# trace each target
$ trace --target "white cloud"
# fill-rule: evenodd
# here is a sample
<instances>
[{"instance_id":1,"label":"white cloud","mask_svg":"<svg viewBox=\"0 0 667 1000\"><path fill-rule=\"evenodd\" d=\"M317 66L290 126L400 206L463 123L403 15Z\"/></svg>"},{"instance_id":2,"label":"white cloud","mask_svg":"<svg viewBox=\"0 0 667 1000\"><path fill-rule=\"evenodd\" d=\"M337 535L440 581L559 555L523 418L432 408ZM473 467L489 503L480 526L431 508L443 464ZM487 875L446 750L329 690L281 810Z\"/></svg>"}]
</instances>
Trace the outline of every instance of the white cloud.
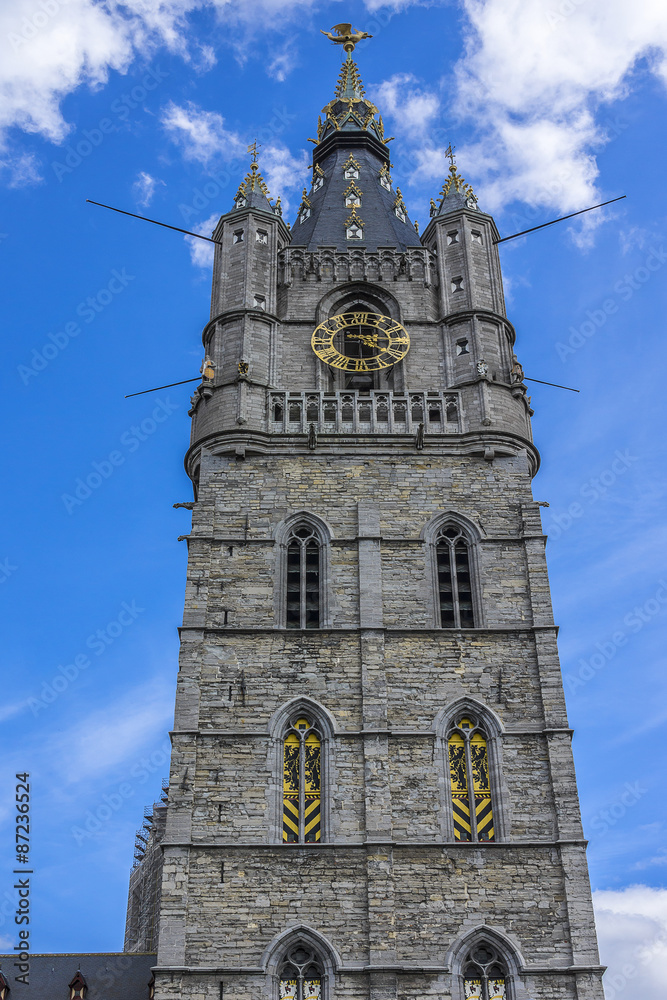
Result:
<instances>
[{"instance_id":1,"label":"white cloud","mask_svg":"<svg viewBox=\"0 0 667 1000\"><path fill-rule=\"evenodd\" d=\"M214 244L192 237L185 237L186 242L189 246L191 259L193 266L207 270L212 267L214 255ZM219 220L220 213L215 213L198 225L193 228L193 231L210 238Z\"/></svg>"},{"instance_id":2,"label":"white cloud","mask_svg":"<svg viewBox=\"0 0 667 1000\"><path fill-rule=\"evenodd\" d=\"M290 192L294 195L298 195L304 186L310 187L310 178L307 170L309 161L306 152L302 151L295 158L285 146L272 145L260 150L260 169L271 195L274 199L280 194L284 215L290 211Z\"/></svg>"},{"instance_id":3,"label":"white cloud","mask_svg":"<svg viewBox=\"0 0 667 1000\"><path fill-rule=\"evenodd\" d=\"M11 188L19 188L39 183L43 179L40 173L39 164L36 157L31 153L26 152L12 153L7 152L0 160L0 167L7 177L7 186Z\"/></svg>"},{"instance_id":4,"label":"white cloud","mask_svg":"<svg viewBox=\"0 0 667 1000\"><path fill-rule=\"evenodd\" d=\"M138 756L145 746L159 740L173 719L173 693L168 685L158 679L127 692L124 697L87 717L86 726L82 728L78 721L70 729L50 738L49 753L58 763L58 769L67 781L73 784L97 777L131 761Z\"/></svg>"},{"instance_id":5,"label":"white cloud","mask_svg":"<svg viewBox=\"0 0 667 1000\"><path fill-rule=\"evenodd\" d=\"M372 90L372 98L382 112L391 115L403 134L415 138L423 137L425 131L433 121L438 112L440 103L436 94L419 86L416 77L408 73L397 73Z\"/></svg>"},{"instance_id":6,"label":"white cloud","mask_svg":"<svg viewBox=\"0 0 667 1000\"><path fill-rule=\"evenodd\" d=\"M137 180L134 183L132 188L135 199L141 207L148 207L154 196L157 185L165 186L164 181L155 178L143 171L138 174Z\"/></svg>"},{"instance_id":7,"label":"white cloud","mask_svg":"<svg viewBox=\"0 0 667 1000\"><path fill-rule=\"evenodd\" d=\"M62 141L69 129L60 111L60 101L83 83L96 87L106 82L110 68L125 72L132 55L132 21L88 0L70 0L66 4L56 0L41 7L30 0L11 0L0 5L0 131L15 125L29 132L39 133L54 142Z\"/></svg>"},{"instance_id":8,"label":"white cloud","mask_svg":"<svg viewBox=\"0 0 667 1000\"><path fill-rule=\"evenodd\" d=\"M136 56L153 55L161 46L180 54L203 72L215 62L215 47L188 37L188 18L193 12L206 8L216 11L220 19L240 27L236 32L220 31L220 40L242 53L247 36L261 30L276 30L273 15L281 14L281 25L284 29L291 18L313 7L310 0L137 0L105 4L91 0L4 0L0 7L0 148L4 145L6 130L15 127L58 143L63 141L71 128L61 112L62 100L82 85L96 89L106 84L110 71L127 72Z\"/></svg>"},{"instance_id":9,"label":"white cloud","mask_svg":"<svg viewBox=\"0 0 667 1000\"><path fill-rule=\"evenodd\" d=\"M215 158L226 162L230 160L246 154L247 145L236 132L227 130L224 126L224 118L217 112L204 111L192 102L182 105L170 102L162 112L161 122L173 141L179 146L185 159L198 162L206 167Z\"/></svg>"},{"instance_id":10,"label":"white cloud","mask_svg":"<svg viewBox=\"0 0 667 1000\"><path fill-rule=\"evenodd\" d=\"M474 164L485 209L493 210L514 199L570 212L595 203L598 168L593 154L600 146L622 133L623 128L604 120L604 104L623 96L630 87L629 74L643 56L653 71L667 81L667 7L662 0L647 0L634 6L625 0L583 0L566 5L554 0L550 5L543 0L462 0L469 19L466 35L466 52L456 68L457 95L452 103L461 116L477 121L479 140L460 153L463 167ZM572 11L563 16L560 9Z\"/></svg>"},{"instance_id":11,"label":"white cloud","mask_svg":"<svg viewBox=\"0 0 667 1000\"><path fill-rule=\"evenodd\" d=\"M666 1000L667 994L664 971L667 964L667 889L655 889L642 884L619 890L596 891L593 895L600 950L601 962L609 967L604 979L606 1000L633 1000L645 996L657 1000Z\"/></svg>"}]
</instances>

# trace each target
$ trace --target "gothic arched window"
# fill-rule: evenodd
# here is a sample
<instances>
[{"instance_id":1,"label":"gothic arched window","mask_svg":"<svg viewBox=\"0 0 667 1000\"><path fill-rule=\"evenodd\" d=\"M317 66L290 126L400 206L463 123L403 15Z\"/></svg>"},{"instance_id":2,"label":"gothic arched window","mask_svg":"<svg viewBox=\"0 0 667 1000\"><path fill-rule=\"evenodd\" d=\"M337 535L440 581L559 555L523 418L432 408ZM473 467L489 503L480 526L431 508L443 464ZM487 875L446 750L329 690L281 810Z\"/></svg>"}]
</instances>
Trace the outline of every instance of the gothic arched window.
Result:
<instances>
[{"instance_id":1,"label":"gothic arched window","mask_svg":"<svg viewBox=\"0 0 667 1000\"><path fill-rule=\"evenodd\" d=\"M290 949L279 969L279 1000L322 1000L323 992L322 988L324 975L322 965L314 950L302 944L298 944Z\"/></svg>"},{"instance_id":2,"label":"gothic arched window","mask_svg":"<svg viewBox=\"0 0 667 1000\"><path fill-rule=\"evenodd\" d=\"M291 724L284 738L283 751L283 819L282 840L286 843L315 843L321 840L322 771L322 738L307 716L301 715ZM307 995L297 1000L307 1000Z\"/></svg>"},{"instance_id":3,"label":"gothic arched window","mask_svg":"<svg viewBox=\"0 0 667 1000\"><path fill-rule=\"evenodd\" d=\"M286 608L285 623L287 628L300 629L316 629L320 627L321 549L321 542L313 526L305 523L300 523L293 528L287 540L286 593Z\"/></svg>"},{"instance_id":4,"label":"gothic arched window","mask_svg":"<svg viewBox=\"0 0 667 1000\"><path fill-rule=\"evenodd\" d=\"M471 712L457 716L447 735L448 758L455 840L462 841L490 842L495 840L491 784L490 780L488 744L486 732ZM465 996L483 996L472 993Z\"/></svg>"},{"instance_id":5,"label":"gothic arched window","mask_svg":"<svg viewBox=\"0 0 667 1000\"><path fill-rule=\"evenodd\" d=\"M444 628L475 628L475 619L473 601L470 542L458 525L448 524L441 529L435 540L440 625Z\"/></svg>"},{"instance_id":6,"label":"gothic arched window","mask_svg":"<svg viewBox=\"0 0 667 1000\"><path fill-rule=\"evenodd\" d=\"M463 993L465 1000L507 1000L509 995L507 990L508 976L505 962L495 948L487 942L483 942L472 948L468 954L463 964Z\"/></svg>"}]
</instances>

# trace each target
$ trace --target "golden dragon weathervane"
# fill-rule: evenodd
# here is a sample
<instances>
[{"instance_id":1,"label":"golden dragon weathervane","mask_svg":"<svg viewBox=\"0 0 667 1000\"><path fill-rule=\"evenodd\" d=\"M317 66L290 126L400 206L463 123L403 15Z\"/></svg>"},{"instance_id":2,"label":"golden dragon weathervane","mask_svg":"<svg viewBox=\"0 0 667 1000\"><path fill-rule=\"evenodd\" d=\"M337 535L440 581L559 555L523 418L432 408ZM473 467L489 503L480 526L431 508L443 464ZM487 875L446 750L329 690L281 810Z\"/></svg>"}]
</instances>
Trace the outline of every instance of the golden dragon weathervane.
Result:
<instances>
[{"instance_id":1,"label":"golden dragon weathervane","mask_svg":"<svg viewBox=\"0 0 667 1000\"><path fill-rule=\"evenodd\" d=\"M351 23L343 23L333 26L330 33L320 29L323 34L336 44L342 44L345 52L349 53L353 52L357 43L361 40L374 37L366 32L357 31L353 32Z\"/></svg>"}]
</instances>

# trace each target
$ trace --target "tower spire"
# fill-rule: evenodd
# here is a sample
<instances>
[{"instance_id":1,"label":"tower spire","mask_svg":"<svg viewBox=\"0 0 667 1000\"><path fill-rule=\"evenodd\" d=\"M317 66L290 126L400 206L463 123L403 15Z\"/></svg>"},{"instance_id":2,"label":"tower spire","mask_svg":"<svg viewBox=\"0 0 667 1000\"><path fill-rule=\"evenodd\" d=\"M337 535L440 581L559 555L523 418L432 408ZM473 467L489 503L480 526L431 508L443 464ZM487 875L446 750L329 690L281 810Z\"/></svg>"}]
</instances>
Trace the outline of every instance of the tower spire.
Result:
<instances>
[{"instance_id":1,"label":"tower spire","mask_svg":"<svg viewBox=\"0 0 667 1000\"><path fill-rule=\"evenodd\" d=\"M445 156L449 158L450 162L449 172L440 192L437 205L432 198L431 203L431 217L445 214L463 207L474 210L478 209L477 199L472 187L458 171L454 155L455 149L450 142L445 152Z\"/></svg>"},{"instance_id":2,"label":"tower spire","mask_svg":"<svg viewBox=\"0 0 667 1000\"><path fill-rule=\"evenodd\" d=\"M323 108L324 120L318 120L318 144L335 132L363 131L372 134L384 145L392 140L384 137L384 126L377 107L365 97L365 91L358 66L351 56L355 46L361 39L373 37L365 32L353 31L350 23L335 25L331 32L322 32L336 44L342 44L346 54L336 86L334 98Z\"/></svg>"}]
</instances>

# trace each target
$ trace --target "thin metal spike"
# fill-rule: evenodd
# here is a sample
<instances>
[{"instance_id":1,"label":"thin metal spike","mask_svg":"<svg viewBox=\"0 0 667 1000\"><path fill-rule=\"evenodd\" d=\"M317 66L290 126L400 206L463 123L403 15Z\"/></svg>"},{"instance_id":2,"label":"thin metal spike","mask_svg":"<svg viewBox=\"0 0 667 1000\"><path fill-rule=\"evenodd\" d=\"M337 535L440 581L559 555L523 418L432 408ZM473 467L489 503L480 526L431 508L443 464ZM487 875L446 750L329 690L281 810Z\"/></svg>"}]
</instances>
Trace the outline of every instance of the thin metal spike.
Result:
<instances>
[{"instance_id":1,"label":"thin metal spike","mask_svg":"<svg viewBox=\"0 0 667 1000\"><path fill-rule=\"evenodd\" d=\"M619 197L559 218L503 238L493 241L495 245L502 243L552 225L558 222L566 220L604 206L614 203L627 197L624 195Z\"/></svg>"},{"instance_id":2,"label":"thin metal spike","mask_svg":"<svg viewBox=\"0 0 667 1000\"><path fill-rule=\"evenodd\" d=\"M124 396L124 398L129 398L143 394L149 393L154 391L158 391L161 389L172 387L196 381L200 381L202 377L196 377L194 378L150 389L130 394Z\"/></svg>"},{"instance_id":3,"label":"thin metal spike","mask_svg":"<svg viewBox=\"0 0 667 1000\"><path fill-rule=\"evenodd\" d=\"M183 233L218 245L223 245L222 242L184 229L167 224L123 210L94 201L86 198L86 202L92 204L135 218L155 224L159 226Z\"/></svg>"},{"instance_id":4,"label":"thin metal spike","mask_svg":"<svg viewBox=\"0 0 667 1000\"><path fill-rule=\"evenodd\" d=\"M560 388L579 393L580 390L541 380L539 380L525 376L524 377L525 380L536 382L538 383Z\"/></svg>"}]
</instances>

